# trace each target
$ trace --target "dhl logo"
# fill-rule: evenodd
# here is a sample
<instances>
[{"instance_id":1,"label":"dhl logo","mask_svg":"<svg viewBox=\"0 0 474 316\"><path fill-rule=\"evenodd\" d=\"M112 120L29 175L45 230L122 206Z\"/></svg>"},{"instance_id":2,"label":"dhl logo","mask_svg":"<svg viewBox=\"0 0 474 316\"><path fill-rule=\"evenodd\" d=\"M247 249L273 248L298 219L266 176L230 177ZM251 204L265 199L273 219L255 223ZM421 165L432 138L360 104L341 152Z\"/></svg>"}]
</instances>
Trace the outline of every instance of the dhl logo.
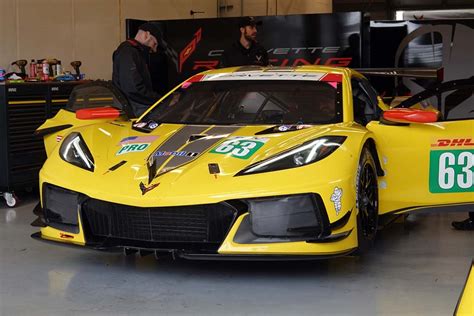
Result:
<instances>
[{"instance_id":1,"label":"dhl logo","mask_svg":"<svg viewBox=\"0 0 474 316\"><path fill-rule=\"evenodd\" d=\"M451 147L470 146L474 146L474 143L471 138L456 138L452 139L438 139L435 144L431 144L431 147Z\"/></svg>"}]
</instances>

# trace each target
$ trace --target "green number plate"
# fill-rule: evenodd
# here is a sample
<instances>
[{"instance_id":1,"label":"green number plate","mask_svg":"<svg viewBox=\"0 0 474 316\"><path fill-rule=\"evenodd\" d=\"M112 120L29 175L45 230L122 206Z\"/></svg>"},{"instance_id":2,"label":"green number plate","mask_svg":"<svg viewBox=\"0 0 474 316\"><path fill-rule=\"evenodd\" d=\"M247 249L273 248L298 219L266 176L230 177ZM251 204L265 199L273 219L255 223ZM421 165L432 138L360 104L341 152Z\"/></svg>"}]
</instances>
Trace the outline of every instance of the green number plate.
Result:
<instances>
[{"instance_id":1,"label":"green number plate","mask_svg":"<svg viewBox=\"0 0 474 316\"><path fill-rule=\"evenodd\" d=\"M467 149L465 150L452 150L448 151L442 150L435 150L430 152L430 163L429 188L431 193L444 193L467 192L474 192L474 187L473 183L474 179L474 150Z\"/></svg>"},{"instance_id":2,"label":"green number plate","mask_svg":"<svg viewBox=\"0 0 474 316\"><path fill-rule=\"evenodd\" d=\"M211 153L222 154L228 154L236 158L243 159L247 159L250 157L259 149L265 144L268 139L260 138L237 137L232 139L225 141L221 144L215 148L210 151Z\"/></svg>"}]
</instances>

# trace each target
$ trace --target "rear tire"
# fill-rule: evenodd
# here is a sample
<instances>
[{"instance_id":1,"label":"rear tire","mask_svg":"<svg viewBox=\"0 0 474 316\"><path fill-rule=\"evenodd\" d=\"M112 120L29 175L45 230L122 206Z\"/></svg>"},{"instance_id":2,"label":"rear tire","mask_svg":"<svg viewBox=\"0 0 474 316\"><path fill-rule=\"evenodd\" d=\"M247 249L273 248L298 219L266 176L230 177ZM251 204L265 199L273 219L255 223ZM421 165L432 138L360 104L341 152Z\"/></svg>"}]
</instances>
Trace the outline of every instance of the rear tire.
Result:
<instances>
[{"instance_id":1,"label":"rear tire","mask_svg":"<svg viewBox=\"0 0 474 316\"><path fill-rule=\"evenodd\" d=\"M357 218L358 248L356 254L360 255L367 252L374 242L378 226L378 188L376 166L375 161L370 151L367 146L364 146L361 155L357 172L356 189L357 198L356 202L358 211Z\"/></svg>"}]
</instances>

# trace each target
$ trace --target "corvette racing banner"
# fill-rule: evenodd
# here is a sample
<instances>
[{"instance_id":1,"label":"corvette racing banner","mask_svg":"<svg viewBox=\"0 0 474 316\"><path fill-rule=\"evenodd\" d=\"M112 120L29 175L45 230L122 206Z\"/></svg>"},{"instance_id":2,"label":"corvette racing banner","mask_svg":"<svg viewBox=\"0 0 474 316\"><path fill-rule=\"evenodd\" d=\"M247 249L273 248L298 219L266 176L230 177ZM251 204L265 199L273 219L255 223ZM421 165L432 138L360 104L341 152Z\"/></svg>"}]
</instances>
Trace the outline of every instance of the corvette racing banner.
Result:
<instances>
[{"instance_id":1,"label":"corvette racing banner","mask_svg":"<svg viewBox=\"0 0 474 316\"><path fill-rule=\"evenodd\" d=\"M256 17L257 21L261 21L262 25L258 26L257 38L260 44L264 46L268 53L270 64L277 66L293 66L313 64L318 65L361 67L368 66L367 60L362 59L366 45L367 37L366 32L370 24L364 22L362 13L358 12L343 13ZM223 53L240 36L238 24L240 18L216 18L214 19L201 19L156 21L163 33L163 37L160 41L160 53L152 55L150 62L152 70L152 77L156 85L157 90L163 92L194 74L205 70L217 68ZM138 29L139 25L146 21L126 19L127 37L133 37Z\"/></svg>"}]
</instances>

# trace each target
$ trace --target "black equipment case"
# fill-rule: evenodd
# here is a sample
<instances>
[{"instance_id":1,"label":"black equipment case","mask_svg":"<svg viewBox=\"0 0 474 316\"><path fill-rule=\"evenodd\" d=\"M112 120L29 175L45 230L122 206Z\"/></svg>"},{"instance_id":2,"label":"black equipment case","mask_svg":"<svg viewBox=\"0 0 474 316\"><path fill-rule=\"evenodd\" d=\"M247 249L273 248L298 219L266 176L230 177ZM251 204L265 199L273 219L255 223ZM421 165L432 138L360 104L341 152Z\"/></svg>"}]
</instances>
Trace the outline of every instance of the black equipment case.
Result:
<instances>
[{"instance_id":1,"label":"black equipment case","mask_svg":"<svg viewBox=\"0 0 474 316\"><path fill-rule=\"evenodd\" d=\"M30 189L37 186L39 172L46 158L44 146L42 137L34 136L34 132L46 119L54 116L61 108L65 107L72 89L82 82L32 82L30 83L0 83L0 195L4 196L9 207L15 207L16 201L13 191L25 188Z\"/></svg>"}]
</instances>

